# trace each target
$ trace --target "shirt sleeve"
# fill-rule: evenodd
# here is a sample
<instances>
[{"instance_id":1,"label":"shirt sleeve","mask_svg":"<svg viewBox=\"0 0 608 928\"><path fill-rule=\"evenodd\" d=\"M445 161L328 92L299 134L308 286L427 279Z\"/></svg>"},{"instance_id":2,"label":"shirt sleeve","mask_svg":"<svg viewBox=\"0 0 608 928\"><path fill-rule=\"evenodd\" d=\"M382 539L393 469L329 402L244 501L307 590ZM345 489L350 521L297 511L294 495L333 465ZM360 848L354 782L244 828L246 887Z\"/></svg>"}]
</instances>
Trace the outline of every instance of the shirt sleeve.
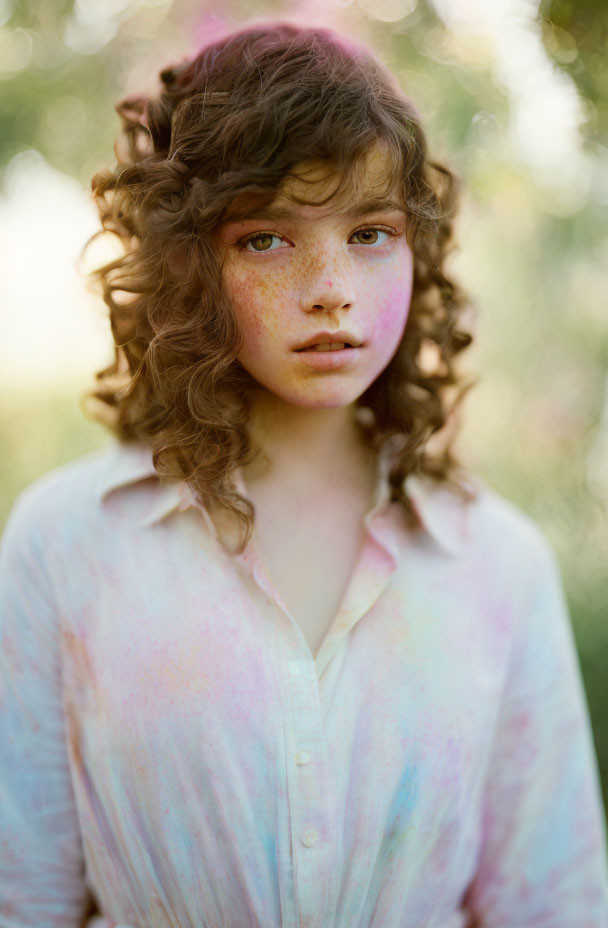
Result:
<instances>
[{"instance_id":1,"label":"shirt sleeve","mask_svg":"<svg viewBox=\"0 0 608 928\"><path fill-rule=\"evenodd\" d=\"M69 771L61 693L61 672L58 611L54 602L45 559L47 555L36 528L41 518L36 508L36 495L27 490L17 501L10 514L0 544L0 928L80 928L92 898L84 882L84 866L78 819Z\"/></svg>"},{"instance_id":2,"label":"shirt sleeve","mask_svg":"<svg viewBox=\"0 0 608 928\"><path fill-rule=\"evenodd\" d=\"M465 901L479 928L608 928L608 874L604 810L602 802L596 756L581 672L559 568L552 548L540 531L523 576L514 583L524 590L503 693L487 775L484 800L483 835L478 867Z\"/></svg>"}]
</instances>

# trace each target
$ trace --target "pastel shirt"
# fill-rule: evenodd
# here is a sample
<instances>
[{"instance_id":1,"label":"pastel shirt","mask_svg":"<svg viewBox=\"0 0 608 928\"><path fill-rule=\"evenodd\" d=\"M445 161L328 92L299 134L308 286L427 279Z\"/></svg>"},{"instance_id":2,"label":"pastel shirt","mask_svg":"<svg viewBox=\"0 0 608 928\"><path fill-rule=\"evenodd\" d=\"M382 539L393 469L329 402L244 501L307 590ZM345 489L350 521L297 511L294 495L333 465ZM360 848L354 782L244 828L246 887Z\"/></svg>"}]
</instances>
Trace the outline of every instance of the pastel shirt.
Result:
<instances>
[{"instance_id":1,"label":"pastel shirt","mask_svg":"<svg viewBox=\"0 0 608 928\"><path fill-rule=\"evenodd\" d=\"M389 499L385 456L379 458L374 505L365 517L365 541L337 613L315 657L273 584L254 544L235 557L220 543L209 516L183 484L158 480L147 447L115 442L48 474L19 495L5 528L0 555L0 928L80 928L92 898L100 909L89 928L398 928L608 928L608 894L605 821L586 699L556 556L534 521L478 477L474 503L422 477L406 478L422 524L408 529L400 504Z\"/></svg>"}]
</instances>

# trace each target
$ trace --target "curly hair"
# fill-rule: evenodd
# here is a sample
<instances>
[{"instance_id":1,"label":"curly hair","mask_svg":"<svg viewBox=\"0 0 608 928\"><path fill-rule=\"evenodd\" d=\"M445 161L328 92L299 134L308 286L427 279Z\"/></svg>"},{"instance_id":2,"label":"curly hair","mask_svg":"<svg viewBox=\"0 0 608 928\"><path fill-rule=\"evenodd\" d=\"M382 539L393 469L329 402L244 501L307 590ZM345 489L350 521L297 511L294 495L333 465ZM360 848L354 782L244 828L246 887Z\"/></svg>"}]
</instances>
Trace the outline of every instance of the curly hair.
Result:
<instances>
[{"instance_id":1,"label":"curly hair","mask_svg":"<svg viewBox=\"0 0 608 928\"><path fill-rule=\"evenodd\" d=\"M91 184L102 227L87 243L108 231L117 235L123 247L120 257L91 272L108 306L114 342L114 363L96 374L97 385L85 395L85 408L124 442L142 441L151 448L154 467L163 479L188 481L199 504L235 515L243 530L237 550L242 551L252 535L254 505L236 491L233 471L257 457L247 430L254 380L239 363L240 336L236 318L222 284L222 263L214 234L242 203L270 203L299 163L325 161L334 167L342 189L373 144L382 143L389 155L388 189L397 184L407 208L407 236L414 260L413 292L404 336L392 360L354 404L371 412L359 420L364 442L377 453L387 440L399 436L399 452L388 475L391 499L401 501L409 525L419 524L403 480L411 473L426 474L438 482L449 482L466 498L474 498L452 446L454 437L432 452L431 436L454 423L454 410L470 387L456 370L456 355L471 343L472 335L459 327L459 315L470 305L467 296L446 273L444 263L452 244L458 182L447 166L429 159L419 115L391 75L369 51L324 28L303 28L284 22L250 25L202 48L196 56L160 72L162 88L156 97L128 97L115 106L123 124L115 148L117 166L94 175ZM429 367L429 348L435 351Z\"/></svg>"}]
</instances>

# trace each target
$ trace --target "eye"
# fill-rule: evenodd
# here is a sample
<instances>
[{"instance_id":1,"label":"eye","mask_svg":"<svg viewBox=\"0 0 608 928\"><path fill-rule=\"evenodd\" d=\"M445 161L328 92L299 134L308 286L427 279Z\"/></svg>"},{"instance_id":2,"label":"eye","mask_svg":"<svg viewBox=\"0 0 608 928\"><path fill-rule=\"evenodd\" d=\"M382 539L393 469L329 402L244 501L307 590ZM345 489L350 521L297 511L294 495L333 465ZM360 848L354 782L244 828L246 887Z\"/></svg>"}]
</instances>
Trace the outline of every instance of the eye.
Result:
<instances>
[{"instance_id":1,"label":"eye","mask_svg":"<svg viewBox=\"0 0 608 928\"><path fill-rule=\"evenodd\" d=\"M277 250L278 249L269 247L273 238L282 241L281 236L268 232L255 233L245 238L238 243L243 250L260 253ZM252 244L253 248L248 248L248 244ZM256 247L259 243L262 247Z\"/></svg>"},{"instance_id":2,"label":"eye","mask_svg":"<svg viewBox=\"0 0 608 928\"><path fill-rule=\"evenodd\" d=\"M353 236L361 236L364 238L357 244L371 245L377 247L386 243L388 237L393 236L396 234L393 230L385 229L378 227L365 227L352 233ZM385 240L378 239L378 235L385 235Z\"/></svg>"}]
</instances>

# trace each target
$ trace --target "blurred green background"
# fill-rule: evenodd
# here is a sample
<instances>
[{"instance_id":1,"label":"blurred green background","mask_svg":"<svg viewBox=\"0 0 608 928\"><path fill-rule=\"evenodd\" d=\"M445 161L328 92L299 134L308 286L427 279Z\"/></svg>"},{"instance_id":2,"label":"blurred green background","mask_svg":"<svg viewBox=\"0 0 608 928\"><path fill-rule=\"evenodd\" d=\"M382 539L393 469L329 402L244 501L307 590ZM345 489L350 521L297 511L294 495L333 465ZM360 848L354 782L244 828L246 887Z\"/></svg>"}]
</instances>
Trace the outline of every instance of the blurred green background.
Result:
<instances>
[{"instance_id":1,"label":"blurred green background","mask_svg":"<svg viewBox=\"0 0 608 928\"><path fill-rule=\"evenodd\" d=\"M0 362L1 525L20 489L42 473L106 442L107 433L82 415L80 397L96 371L111 360L111 339L103 303L86 289L79 251L98 224L88 189L93 172L111 162L118 121L112 105L127 92L156 90L158 71L225 29L261 16L332 26L367 41L394 73L423 116L433 154L449 163L465 182L458 227L459 248L451 268L473 295L475 343L465 366L481 380L465 402L465 419L459 445L462 457L538 522L559 555L588 697L606 804L608 800L608 304L608 5L585 0L494 0L332 0L247 0L21 0L0 0L0 221L2 286ZM100 243L92 259L105 260L110 246Z\"/></svg>"}]
</instances>

